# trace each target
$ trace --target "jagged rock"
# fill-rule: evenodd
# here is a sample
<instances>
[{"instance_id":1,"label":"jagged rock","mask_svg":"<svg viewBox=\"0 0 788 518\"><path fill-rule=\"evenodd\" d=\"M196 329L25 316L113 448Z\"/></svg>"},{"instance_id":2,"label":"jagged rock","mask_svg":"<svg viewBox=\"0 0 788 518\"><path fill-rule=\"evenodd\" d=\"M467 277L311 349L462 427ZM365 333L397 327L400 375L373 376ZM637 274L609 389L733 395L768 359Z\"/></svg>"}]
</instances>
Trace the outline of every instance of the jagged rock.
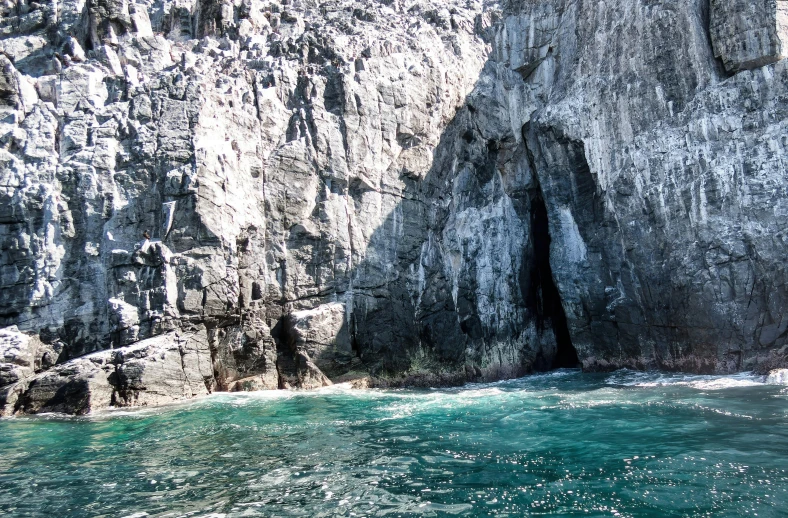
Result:
<instances>
[{"instance_id":1,"label":"jagged rock","mask_svg":"<svg viewBox=\"0 0 788 518\"><path fill-rule=\"evenodd\" d=\"M539 66L551 74L551 83L562 92L531 116L523 131L549 215L553 272L566 312L570 336L586 369L607 369L626 366L707 372L759 369L766 352L784 347L786 336L780 308L785 302L784 280L784 244L778 236L785 192L767 188L780 178L782 150L772 136L782 133L786 114L777 100L786 69L784 61L727 79L715 65L703 22L703 5L687 4L676 12L660 11L673 21L668 32L652 24L653 16L634 10L636 2L625 2L615 9L628 21L614 30L637 31L657 51L611 47L598 37L606 23L604 17L583 17L580 46L569 49L555 45L556 64ZM603 85L598 76L570 63L601 63L601 74L612 73ZM555 25L562 27L582 14L570 6ZM671 56L670 62L655 68L650 56Z\"/></svg>"},{"instance_id":2,"label":"jagged rock","mask_svg":"<svg viewBox=\"0 0 788 518\"><path fill-rule=\"evenodd\" d=\"M710 0L710 33L715 55L723 61L726 70L732 73L761 67L775 62L788 56L788 6L783 0Z\"/></svg>"},{"instance_id":3,"label":"jagged rock","mask_svg":"<svg viewBox=\"0 0 788 518\"><path fill-rule=\"evenodd\" d=\"M210 394L215 386L215 382L208 337L205 328L199 328L186 333L179 332L155 337L138 343L130 347L114 351L110 357L115 370L110 377L109 382L113 389L111 405L116 406L153 406Z\"/></svg>"},{"instance_id":4,"label":"jagged rock","mask_svg":"<svg viewBox=\"0 0 788 518\"><path fill-rule=\"evenodd\" d=\"M20 103L18 81L15 68L9 59L5 55L0 55L0 107L10 108L15 109L19 107Z\"/></svg>"},{"instance_id":5,"label":"jagged rock","mask_svg":"<svg viewBox=\"0 0 788 518\"><path fill-rule=\"evenodd\" d=\"M31 336L18 332L17 327L14 326L0 330L0 388L25 379L36 373L49 368L55 365L58 355L56 347L43 343L35 336Z\"/></svg>"},{"instance_id":6,"label":"jagged rock","mask_svg":"<svg viewBox=\"0 0 788 518\"><path fill-rule=\"evenodd\" d=\"M0 330L0 416L13 414L15 405L28 386L28 380L36 374L47 370L55 365L62 349L59 344L44 344L38 337L20 333L16 325Z\"/></svg>"},{"instance_id":7,"label":"jagged rock","mask_svg":"<svg viewBox=\"0 0 788 518\"><path fill-rule=\"evenodd\" d=\"M279 372L279 388L284 389L301 389L310 390L332 385L333 384L311 360L306 353L296 351L292 356L288 354L280 354L277 365Z\"/></svg>"},{"instance_id":8,"label":"jagged rock","mask_svg":"<svg viewBox=\"0 0 788 518\"><path fill-rule=\"evenodd\" d=\"M232 381L227 386L227 391L232 392L250 392L266 390L275 390L279 389L279 379L275 370L268 370L265 374L253 376Z\"/></svg>"},{"instance_id":9,"label":"jagged rock","mask_svg":"<svg viewBox=\"0 0 788 518\"><path fill-rule=\"evenodd\" d=\"M109 407L112 402L113 390L107 379L114 371L114 366L108 362L108 355L104 353L96 353L55 367L28 380L22 381L7 388L5 412L8 415L19 413L33 414L51 412L81 415L97 410Z\"/></svg>"},{"instance_id":10,"label":"jagged rock","mask_svg":"<svg viewBox=\"0 0 788 518\"><path fill-rule=\"evenodd\" d=\"M0 389L0 401L5 408L4 414L56 412L72 414L84 414L111 406L120 407L153 406L192 398L211 393L215 383L207 334L204 328L185 333L176 333L161 335L122 349L94 353L70 361L34 376L25 378L13 385Z\"/></svg>"},{"instance_id":11,"label":"jagged rock","mask_svg":"<svg viewBox=\"0 0 788 518\"><path fill-rule=\"evenodd\" d=\"M788 336L785 229L786 65L783 56L784 2L625 0L601 3L582 0L433 2L328 0L163 2L61 1L57 15L9 13L0 24L0 323L62 348L52 371L19 374L3 391L18 411L85 411L108 404L153 404L219 390L320 386L365 371L372 385L449 384L496 379L579 363L589 370L631 367L716 372L783 367ZM170 363L183 338L197 329L198 338L188 348L189 367Z\"/></svg>"},{"instance_id":12,"label":"jagged rock","mask_svg":"<svg viewBox=\"0 0 788 518\"><path fill-rule=\"evenodd\" d=\"M319 354L331 346L304 341L306 337L311 335L308 331L317 320L322 324L327 324L342 327L341 321L337 323L331 307L313 312L299 312L282 317L272 333L277 339L277 359L276 364L280 389L312 389L332 385L331 381L313 361L305 350L309 348ZM329 361L334 359L333 355L329 358L327 353L324 365L335 366ZM314 326L315 336L320 335L322 330ZM330 329L326 329L322 336L327 336L331 334ZM317 317L313 321L310 317Z\"/></svg>"},{"instance_id":13,"label":"jagged rock","mask_svg":"<svg viewBox=\"0 0 788 518\"><path fill-rule=\"evenodd\" d=\"M86 55L82 47L77 40L77 39L72 36L69 36L63 46L64 47L64 51L70 57L72 61L77 62L81 62L86 60Z\"/></svg>"},{"instance_id":14,"label":"jagged rock","mask_svg":"<svg viewBox=\"0 0 788 518\"><path fill-rule=\"evenodd\" d=\"M247 391L279 388L279 375L276 367L277 357L277 347L266 324L257 314L250 312L244 322L213 329L209 334L215 375L219 389L233 391Z\"/></svg>"},{"instance_id":15,"label":"jagged rock","mask_svg":"<svg viewBox=\"0 0 788 518\"><path fill-rule=\"evenodd\" d=\"M93 49L97 48L105 43L117 45L119 42L118 37L124 35L133 28L127 0L89 0L87 6L89 25L89 35Z\"/></svg>"},{"instance_id":16,"label":"jagged rock","mask_svg":"<svg viewBox=\"0 0 788 518\"><path fill-rule=\"evenodd\" d=\"M305 310L292 313L291 315L294 344L297 349L306 353L320 370L329 376L347 371L348 365L354 360L355 355L346 317L347 311L344 304L332 303L319 306L312 310Z\"/></svg>"},{"instance_id":17,"label":"jagged rock","mask_svg":"<svg viewBox=\"0 0 788 518\"><path fill-rule=\"evenodd\" d=\"M140 38L153 37L154 35L150 19L147 11L143 6L139 6L135 4L129 4L128 8L129 16L132 26L132 31L135 35L135 36Z\"/></svg>"}]
</instances>

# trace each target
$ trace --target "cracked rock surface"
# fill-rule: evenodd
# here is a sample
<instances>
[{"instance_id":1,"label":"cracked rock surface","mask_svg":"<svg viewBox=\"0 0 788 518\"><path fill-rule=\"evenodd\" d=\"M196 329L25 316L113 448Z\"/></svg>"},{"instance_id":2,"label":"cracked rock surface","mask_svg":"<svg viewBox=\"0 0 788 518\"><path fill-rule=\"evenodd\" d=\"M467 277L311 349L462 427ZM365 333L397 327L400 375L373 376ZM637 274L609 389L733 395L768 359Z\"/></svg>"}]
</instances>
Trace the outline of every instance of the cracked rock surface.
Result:
<instances>
[{"instance_id":1,"label":"cracked rock surface","mask_svg":"<svg viewBox=\"0 0 788 518\"><path fill-rule=\"evenodd\" d=\"M12 0L0 6L0 341L0 408L6 414L51 411L83 413L109 406L155 405L219 391L317 387L368 376L361 384L431 386L498 379L578 363L588 370L627 367L719 372L785 367L788 332L786 147L788 68L783 59L787 2L524 0L325 0L61 0L38 2Z\"/></svg>"}]
</instances>

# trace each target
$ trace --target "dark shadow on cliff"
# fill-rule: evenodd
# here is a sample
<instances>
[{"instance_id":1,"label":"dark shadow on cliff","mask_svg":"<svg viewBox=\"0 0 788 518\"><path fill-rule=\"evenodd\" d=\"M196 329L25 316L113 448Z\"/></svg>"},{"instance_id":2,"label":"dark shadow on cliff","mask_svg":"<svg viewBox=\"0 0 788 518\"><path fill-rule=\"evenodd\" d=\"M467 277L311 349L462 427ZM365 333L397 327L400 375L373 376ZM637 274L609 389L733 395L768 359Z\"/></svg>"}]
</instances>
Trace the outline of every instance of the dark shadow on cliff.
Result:
<instances>
[{"instance_id":1,"label":"dark shadow on cliff","mask_svg":"<svg viewBox=\"0 0 788 518\"><path fill-rule=\"evenodd\" d=\"M531 269L530 281L526 301L526 305L532 313L536 315L536 322L537 328L542 334L547 327L552 327L556 342L556 352L549 369L568 368L575 368L581 366L576 351L572 343L565 311L561 302L561 296L553 278L552 268L550 262L550 246L551 242L547 209L540 188L535 194L531 201L531 244L534 253Z\"/></svg>"},{"instance_id":2,"label":"dark shadow on cliff","mask_svg":"<svg viewBox=\"0 0 788 518\"><path fill-rule=\"evenodd\" d=\"M354 263L348 279L335 279L335 291L313 300L318 304L340 300L352 305L348 324L350 343L345 348L354 352L373 376L397 384L432 386L517 377L531 372L579 366L550 264L550 241L548 217L539 182L530 165L526 148L518 135L497 133L486 126L473 105L486 102L484 90L477 84L446 127L432 153L432 165L422 178L414 171L401 170L400 180L406 185L404 191L369 239L363 260ZM521 241L516 243L523 258L507 286L511 293L491 301L481 282L505 282L502 271L484 264L466 248L517 239L507 236L509 222L521 232ZM442 247L446 227L460 211L464 217L485 216L491 220L469 222L482 228L481 235L470 244L466 235L455 243L463 249L453 250ZM358 210L377 198L378 192L356 178L347 185L331 184L331 192L346 196L355 205L357 218L364 216ZM404 150L427 139L427 135L397 135ZM518 262L503 248L483 259ZM290 304L285 304L286 313L276 329L284 329ZM496 314L481 314L480 306L492 306ZM506 207L505 215L493 215L493 207ZM510 316L498 307L506 304L513 306ZM382 195L381 205L396 198L392 195ZM494 64L489 60L481 74L495 73L487 68ZM293 353L283 343L279 352ZM281 343L283 334L275 333Z\"/></svg>"}]
</instances>

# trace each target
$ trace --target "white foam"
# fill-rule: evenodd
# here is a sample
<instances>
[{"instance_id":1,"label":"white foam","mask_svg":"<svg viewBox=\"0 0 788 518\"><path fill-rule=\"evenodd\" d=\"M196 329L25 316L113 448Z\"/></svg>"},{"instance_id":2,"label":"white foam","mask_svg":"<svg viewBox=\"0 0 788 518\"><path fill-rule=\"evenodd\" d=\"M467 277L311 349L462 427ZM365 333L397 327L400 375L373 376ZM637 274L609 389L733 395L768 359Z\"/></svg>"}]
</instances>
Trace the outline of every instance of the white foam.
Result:
<instances>
[{"instance_id":1,"label":"white foam","mask_svg":"<svg viewBox=\"0 0 788 518\"><path fill-rule=\"evenodd\" d=\"M777 369L771 371L768 375L766 379L766 383L772 385L788 385L788 369Z\"/></svg>"},{"instance_id":2,"label":"white foam","mask_svg":"<svg viewBox=\"0 0 788 518\"><path fill-rule=\"evenodd\" d=\"M764 384L762 377L760 380L750 379L746 379L731 377L723 377L725 378L687 382L686 385L690 387L705 390L720 390L730 388L759 386Z\"/></svg>"},{"instance_id":3,"label":"white foam","mask_svg":"<svg viewBox=\"0 0 788 518\"><path fill-rule=\"evenodd\" d=\"M748 372L731 375L701 375L669 374L653 372L638 372L626 370L622 370L611 374L606 382L608 385L634 387L645 387L682 386L703 390L720 390L732 388L759 386L764 385L765 377Z\"/></svg>"}]
</instances>

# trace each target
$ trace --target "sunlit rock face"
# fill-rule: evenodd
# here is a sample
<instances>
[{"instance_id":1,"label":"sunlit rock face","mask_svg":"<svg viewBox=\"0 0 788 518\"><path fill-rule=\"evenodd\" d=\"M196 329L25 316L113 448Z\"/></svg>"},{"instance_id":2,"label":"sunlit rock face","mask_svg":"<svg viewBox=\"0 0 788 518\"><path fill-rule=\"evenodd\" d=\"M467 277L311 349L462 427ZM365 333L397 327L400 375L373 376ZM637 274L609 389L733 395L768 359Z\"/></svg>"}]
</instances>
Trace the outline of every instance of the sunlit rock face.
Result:
<instances>
[{"instance_id":1,"label":"sunlit rock face","mask_svg":"<svg viewBox=\"0 0 788 518\"><path fill-rule=\"evenodd\" d=\"M556 63L547 76L552 83L543 106L531 115L524 131L547 206L551 228L553 270L567 316L572 340L586 369L606 369L624 366L715 372L767 368L784 361L788 320L783 316L788 303L786 288L786 157L785 61L728 76L734 61L739 69L776 61L775 47L722 44L718 36L750 38L738 2L631 2L593 9L590 3L568 3L554 32ZM748 20L773 36L781 33L778 21L783 2L753 3L757 16ZM746 58L735 49L749 48ZM725 68L714 61L720 55Z\"/></svg>"},{"instance_id":2,"label":"sunlit rock face","mask_svg":"<svg viewBox=\"0 0 788 518\"><path fill-rule=\"evenodd\" d=\"M753 1L737 0L711 0L710 34L714 49L714 55L722 61L729 72L734 73L742 70L758 68L775 62L788 56L788 3L784 0L757 0Z\"/></svg>"},{"instance_id":3,"label":"sunlit rock face","mask_svg":"<svg viewBox=\"0 0 788 518\"><path fill-rule=\"evenodd\" d=\"M44 3L10 3L0 12L0 323L30 351L13 353L25 366L8 367L0 394L6 412L89 411L109 405L152 405L220 390L315 388L362 375L381 385L429 385L504 378L579 362L588 370L629 367L721 372L784 367L787 329L785 273L786 239L785 122L784 2L532 1L174 1L141 2L91 0Z\"/></svg>"}]
</instances>

